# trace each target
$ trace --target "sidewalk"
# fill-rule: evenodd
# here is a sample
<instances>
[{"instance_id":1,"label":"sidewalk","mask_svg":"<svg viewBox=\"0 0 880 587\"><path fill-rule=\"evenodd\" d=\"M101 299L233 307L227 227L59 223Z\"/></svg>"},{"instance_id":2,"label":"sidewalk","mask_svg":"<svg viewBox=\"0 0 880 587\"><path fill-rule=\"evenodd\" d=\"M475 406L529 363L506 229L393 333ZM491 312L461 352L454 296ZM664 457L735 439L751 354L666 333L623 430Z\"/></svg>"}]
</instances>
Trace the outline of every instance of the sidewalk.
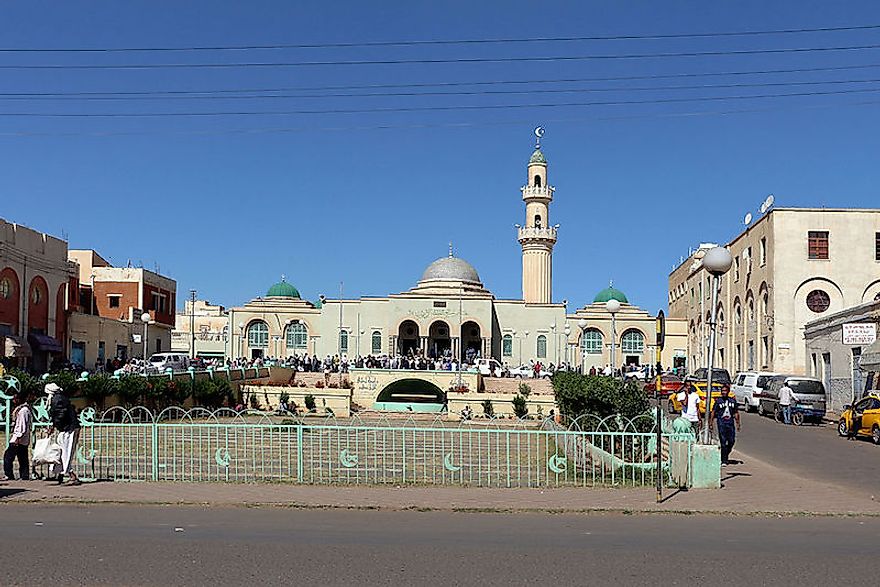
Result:
<instances>
[{"instance_id":1,"label":"sidewalk","mask_svg":"<svg viewBox=\"0 0 880 587\"><path fill-rule=\"evenodd\" d=\"M262 506L316 508L511 512L516 511L555 512L603 512L728 513L733 514L844 515L851 514L880 516L880 501L837 486L798 477L755 459L747 458L744 463L723 469L724 487L720 490L693 490L686 492L664 489L664 502L657 504L654 488L595 488L509 489L420 486L315 486L305 485L159 482L155 483L99 482L73 487L59 486L42 481L0 483L0 503L94 503L223 506Z\"/></svg>"}]
</instances>

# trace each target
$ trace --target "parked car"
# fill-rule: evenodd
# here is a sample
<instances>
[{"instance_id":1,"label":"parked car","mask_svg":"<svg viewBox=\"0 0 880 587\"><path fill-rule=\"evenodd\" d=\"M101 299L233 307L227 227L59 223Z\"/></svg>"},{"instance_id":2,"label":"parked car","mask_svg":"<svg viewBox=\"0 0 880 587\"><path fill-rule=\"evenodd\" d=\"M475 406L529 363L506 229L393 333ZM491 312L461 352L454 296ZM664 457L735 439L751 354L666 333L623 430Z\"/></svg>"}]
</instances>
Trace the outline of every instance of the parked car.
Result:
<instances>
[{"instance_id":1,"label":"parked car","mask_svg":"<svg viewBox=\"0 0 880 587\"><path fill-rule=\"evenodd\" d=\"M633 378L643 382L646 378L648 373L648 366L642 366L635 370L623 373L625 379Z\"/></svg>"},{"instance_id":2,"label":"parked car","mask_svg":"<svg viewBox=\"0 0 880 587\"><path fill-rule=\"evenodd\" d=\"M534 368L529 365L522 365L518 367L510 367L509 372L511 377L522 378L535 378ZM553 375L548 371L542 369L538 375L539 378L549 378Z\"/></svg>"},{"instance_id":3,"label":"parked car","mask_svg":"<svg viewBox=\"0 0 880 587\"><path fill-rule=\"evenodd\" d=\"M476 360L473 368L483 376L491 376L500 377L503 370L501 363L494 359L490 358L482 358Z\"/></svg>"},{"instance_id":4,"label":"parked car","mask_svg":"<svg viewBox=\"0 0 880 587\"><path fill-rule=\"evenodd\" d=\"M175 371L187 370L189 363L189 359L188 355L179 353L156 353L151 356L149 362L151 368L161 373L170 368Z\"/></svg>"},{"instance_id":5,"label":"parked car","mask_svg":"<svg viewBox=\"0 0 880 587\"><path fill-rule=\"evenodd\" d=\"M732 385L732 393L737 401L746 412L758 409L759 400L763 392L773 377L779 375L778 373L768 372L740 372L736 377Z\"/></svg>"},{"instance_id":6,"label":"parked car","mask_svg":"<svg viewBox=\"0 0 880 587\"><path fill-rule=\"evenodd\" d=\"M792 390L792 422L796 425L801 425L808 419L821 421L826 411L826 392L821 381L817 379L801 376L778 375L773 376L759 398L758 414L763 415L773 414L777 420L782 421L782 411L778 403L779 390L787 384Z\"/></svg>"},{"instance_id":7,"label":"parked car","mask_svg":"<svg viewBox=\"0 0 880 587\"><path fill-rule=\"evenodd\" d=\"M676 375L671 373L669 374L662 374L661 379L660 398L668 398L672 394L678 393L681 389L684 383L682 379ZM644 391L648 397L653 397L656 385L656 378L652 378L647 380L644 386Z\"/></svg>"},{"instance_id":8,"label":"parked car","mask_svg":"<svg viewBox=\"0 0 880 587\"><path fill-rule=\"evenodd\" d=\"M700 413L704 413L706 408L706 391L708 383L707 378L708 372L708 368L699 368L692 375L688 375L685 379L682 386L693 385L697 390L698 395L701 400L699 407ZM731 381L729 373L726 369L721 369L713 368L713 376L711 398L712 404L717 399L721 397L722 390L726 388L729 390ZM682 408L682 401L679 394L670 394L667 406L669 413L681 412Z\"/></svg>"},{"instance_id":9,"label":"parked car","mask_svg":"<svg viewBox=\"0 0 880 587\"><path fill-rule=\"evenodd\" d=\"M880 392L876 391L871 391L869 395L856 402L853 406L845 405L838 424L838 433L842 436L848 436L852 424L853 410L857 414L861 416L861 424L859 428L856 432L856 436L869 437L875 444L880 445Z\"/></svg>"}]
</instances>

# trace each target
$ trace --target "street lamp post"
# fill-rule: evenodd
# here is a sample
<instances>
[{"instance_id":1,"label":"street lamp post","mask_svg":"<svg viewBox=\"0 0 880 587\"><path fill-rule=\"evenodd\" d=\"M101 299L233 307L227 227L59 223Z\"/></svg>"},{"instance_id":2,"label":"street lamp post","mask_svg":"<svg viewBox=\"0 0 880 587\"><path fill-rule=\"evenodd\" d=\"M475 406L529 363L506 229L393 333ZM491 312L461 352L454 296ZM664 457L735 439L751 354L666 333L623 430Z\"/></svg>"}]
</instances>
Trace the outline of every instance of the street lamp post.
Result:
<instances>
[{"instance_id":1,"label":"street lamp post","mask_svg":"<svg viewBox=\"0 0 880 587\"><path fill-rule=\"evenodd\" d=\"M566 370L570 370L568 351L569 351L569 336L571 332L571 327L567 323L564 329L564 346L565 358Z\"/></svg>"},{"instance_id":2,"label":"street lamp post","mask_svg":"<svg viewBox=\"0 0 880 587\"><path fill-rule=\"evenodd\" d=\"M577 324L581 331L581 347L582 351L581 356L582 362L581 369L581 373L586 376L587 372L586 363L586 358L587 350L585 342L585 332L588 324L586 320L582 318L578 322Z\"/></svg>"},{"instance_id":3,"label":"street lamp post","mask_svg":"<svg viewBox=\"0 0 880 587\"><path fill-rule=\"evenodd\" d=\"M559 340L557 336L556 329L556 322L550 324L550 328L555 351L555 357L554 364L558 367L559 359L559 355L558 342Z\"/></svg>"},{"instance_id":4,"label":"street lamp post","mask_svg":"<svg viewBox=\"0 0 880 587\"><path fill-rule=\"evenodd\" d=\"M515 329L511 329L511 335L513 339L517 339L517 330ZM512 347L513 341L511 341L511 357L513 353ZM517 364L516 367L519 368L520 364Z\"/></svg>"},{"instance_id":5,"label":"street lamp post","mask_svg":"<svg viewBox=\"0 0 880 587\"><path fill-rule=\"evenodd\" d=\"M703 442L708 445L710 441L709 427L711 419L713 372L716 342L717 318L717 301L721 278L730 268L732 263L732 257L729 251L723 247L714 247L707 252L702 260L703 266L712 276L711 300L709 344L709 355L708 359L705 416Z\"/></svg>"},{"instance_id":6,"label":"street lamp post","mask_svg":"<svg viewBox=\"0 0 880 587\"><path fill-rule=\"evenodd\" d=\"M239 335L239 358L244 358L244 326L245 326L243 322L239 322L238 327L240 332Z\"/></svg>"},{"instance_id":7,"label":"street lamp post","mask_svg":"<svg viewBox=\"0 0 880 587\"><path fill-rule=\"evenodd\" d=\"M145 377L147 374L147 364L148 342L148 325L151 320L150 314L146 312L141 314L141 319L143 323L144 328L143 337L143 360L144 362L143 371Z\"/></svg>"},{"instance_id":8,"label":"street lamp post","mask_svg":"<svg viewBox=\"0 0 880 587\"><path fill-rule=\"evenodd\" d=\"M523 330L523 335L520 339L519 345L520 363L520 367L524 364L522 360L522 344L523 340L527 338L529 334L529 330L525 330L524 332Z\"/></svg>"},{"instance_id":9,"label":"street lamp post","mask_svg":"<svg viewBox=\"0 0 880 587\"><path fill-rule=\"evenodd\" d=\"M191 301L190 310L190 319L191 341L191 359L195 359L196 355L195 346L195 331L194 327L195 309L195 305L197 293L197 289L191 289L190 292L191 296L190 303Z\"/></svg>"},{"instance_id":10,"label":"street lamp post","mask_svg":"<svg viewBox=\"0 0 880 587\"><path fill-rule=\"evenodd\" d=\"M611 315L611 364L612 376L616 375L616 313L620 310L621 306L620 302L616 299L612 298L606 302L606 309Z\"/></svg>"}]
</instances>

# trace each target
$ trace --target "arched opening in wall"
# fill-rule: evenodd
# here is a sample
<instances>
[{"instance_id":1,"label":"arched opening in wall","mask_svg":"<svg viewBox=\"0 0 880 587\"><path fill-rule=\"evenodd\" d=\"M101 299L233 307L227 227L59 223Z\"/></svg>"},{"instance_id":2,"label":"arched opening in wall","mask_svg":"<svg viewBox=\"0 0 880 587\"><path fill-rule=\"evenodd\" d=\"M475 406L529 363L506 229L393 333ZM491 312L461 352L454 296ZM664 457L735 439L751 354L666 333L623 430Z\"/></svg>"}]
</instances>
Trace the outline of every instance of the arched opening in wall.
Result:
<instances>
[{"instance_id":1,"label":"arched opening in wall","mask_svg":"<svg viewBox=\"0 0 880 587\"><path fill-rule=\"evenodd\" d=\"M11 268L7 267L0 271L0 334L9 335L17 335L19 327L19 310L21 306L20 297L20 287L18 278L16 272Z\"/></svg>"},{"instance_id":2,"label":"arched opening in wall","mask_svg":"<svg viewBox=\"0 0 880 587\"><path fill-rule=\"evenodd\" d=\"M542 220L541 215L535 215L534 218L534 224L535 228L541 228L542 226Z\"/></svg>"},{"instance_id":3,"label":"arched opening in wall","mask_svg":"<svg viewBox=\"0 0 880 587\"><path fill-rule=\"evenodd\" d=\"M534 186L537 187L542 187L542 179L540 175L535 175L534 178Z\"/></svg>"},{"instance_id":4,"label":"arched opening in wall","mask_svg":"<svg viewBox=\"0 0 880 587\"><path fill-rule=\"evenodd\" d=\"M462 324L461 330L462 344L462 355L461 359L466 363L471 364L478 358L482 357L482 344L481 331L479 325L473 321L467 321Z\"/></svg>"},{"instance_id":5,"label":"arched opening in wall","mask_svg":"<svg viewBox=\"0 0 880 587\"><path fill-rule=\"evenodd\" d=\"M247 325L247 343L250 350L251 358L263 357L268 347L268 338L269 340L268 326L263 320L256 320Z\"/></svg>"},{"instance_id":6,"label":"arched opening in wall","mask_svg":"<svg viewBox=\"0 0 880 587\"><path fill-rule=\"evenodd\" d=\"M422 379L408 378L392 382L380 391L375 400L374 408L378 410L389 411L439 412L446 403L446 394L434 383Z\"/></svg>"},{"instance_id":7,"label":"arched opening in wall","mask_svg":"<svg viewBox=\"0 0 880 587\"><path fill-rule=\"evenodd\" d=\"M446 322L438 320L432 323L429 328L428 356L432 358L444 357L450 355L451 351L451 339L449 326Z\"/></svg>"},{"instance_id":8,"label":"arched opening in wall","mask_svg":"<svg viewBox=\"0 0 880 587\"><path fill-rule=\"evenodd\" d=\"M645 336L641 331L634 329L629 329L624 332L621 338L621 349L624 356L624 362L628 365L637 365L641 364L642 355L644 351L645 341Z\"/></svg>"},{"instance_id":9,"label":"arched opening in wall","mask_svg":"<svg viewBox=\"0 0 880 587\"><path fill-rule=\"evenodd\" d=\"M406 320L400 324L398 331L398 352L402 355L407 356L418 353L420 338L418 324L411 320Z\"/></svg>"},{"instance_id":10,"label":"arched opening in wall","mask_svg":"<svg viewBox=\"0 0 880 587\"><path fill-rule=\"evenodd\" d=\"M371 354L376 355L381 354L382 350L382 336L380 331L373 331L371 338Z\"/></svg>"},{"instance_id":11,"label":"arched opening in wall","mask_svg":"<svg viewBox=\"0 0 880 587\"><path fill-rule=\"evenodd\" d=\"M301 352L307 350L308 334L305 324L299 322L288 325L285 337L286 341L286 348L289 353Z\"/></svg>"}]
</instances>

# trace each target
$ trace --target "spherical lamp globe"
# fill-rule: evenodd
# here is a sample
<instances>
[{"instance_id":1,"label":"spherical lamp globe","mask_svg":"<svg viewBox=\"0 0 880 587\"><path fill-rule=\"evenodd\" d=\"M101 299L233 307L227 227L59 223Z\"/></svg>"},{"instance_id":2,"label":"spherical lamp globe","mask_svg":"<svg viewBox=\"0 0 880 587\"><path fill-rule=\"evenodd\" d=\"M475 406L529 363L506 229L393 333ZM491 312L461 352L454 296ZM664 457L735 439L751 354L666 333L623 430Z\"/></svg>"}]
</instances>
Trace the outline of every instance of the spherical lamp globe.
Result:
<instances>
[{"instance_id":1,"label":"spherical lamp globe","mask_svg":"<svg viewBox=\"0 0 880 587\"><path fill-rule=\"evenodd\" d=\"M718 276L722 275L728 271L732 264L732 257L729 251L723 247L714 247L707 252L703 258L703 266L713 275Z\"/></svg>"},{"instance_id":2,"label":"spherical lamp globe","mask_svg":"<svg viewBox=\"0 0 880 587\"><path fill-rule=\"evenodd\" d=\"M147 323L151 322L151 317L149 313L144 312L141 316L141 320L145 323Z\"/></svg>"},{"instance_id":3,"label":"spherical lamp globe","mask_svg":"<svg viewBox=\"0 0 880 587\"><path fill-rule=\"evenodd\" d=\"M580 319L577 324L578 324L578 327L582 330L586 328L587 326L587 321L584 319Z\"/></svg>"},{"instance_id":4,"label":"spherical lamp globe","mask_svg":"<svg viewBox=\"0 0 880 587\"><path fill-rule=\"evenodd\" d=\"M610 314L615 314L619 311L621 307L621 303L616 299L611 299L607 300L606 304L606 309Z\"/></svg>"}]
</instances>

